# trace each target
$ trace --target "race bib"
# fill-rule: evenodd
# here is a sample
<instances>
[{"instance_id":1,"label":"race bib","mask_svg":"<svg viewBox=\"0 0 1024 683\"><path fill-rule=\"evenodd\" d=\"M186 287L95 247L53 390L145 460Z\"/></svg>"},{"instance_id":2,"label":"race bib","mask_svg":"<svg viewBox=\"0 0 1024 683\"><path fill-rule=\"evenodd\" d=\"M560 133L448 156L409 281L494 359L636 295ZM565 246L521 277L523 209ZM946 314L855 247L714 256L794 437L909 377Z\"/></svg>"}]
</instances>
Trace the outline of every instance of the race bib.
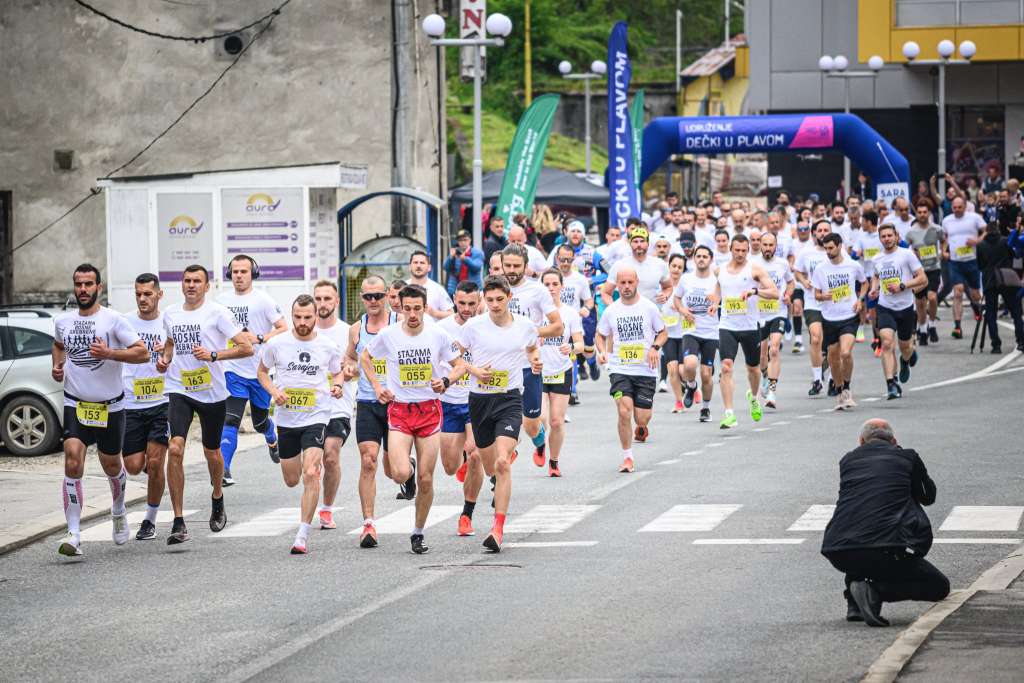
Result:
<instances>
[{"instance_id":1,"label":"race bib","mask_svg":"<svg viewBox=\"0 0 1024 683\"><path fill-rule=\"evenodd\" d=\"M133 380L133 392L136 401L143 402L149 402L161 399L164 392L164 376L157 377L137 378Z\"/></svg>"},{"instance_id":2,"label":"race bib","mask_svg":"<svg viewBox=\"0 0 1024 683\"><path fill-rule=\"evenodd\" d=\"M470 381L470 377L469 373L465 373L462 377L458 379L455 383L458 386L469 386Z\"/></svg>"},{"instance_id":3,"label":"race bib","mask_svg":"<svg viewBox=\"0 0 1024 683\"><path fill-rule=\"evenodd\" d=\"M680 316L673 314L662 314L662 319L666 327L672 327L678 324L680 320Z\"/></svg>"},{"instance_id":4,"label":"race bib","mask_svg":"<svg viewBox=\"0 0 1024 683\"><path fill-rule=\"evenodd\" d=\"M378 377L386 377L387 371L386 359L382 358L372 358L371 360L374 370Z\"/></svg>"},{"instance_id":5,"label":"race bib","mask_svg":"<svg viewBox=\"0 0 1024 683\"><path fill-rule=\"evenodd\" d=\"M831 298L833 303L837 303L851 297L851 289L849 284L844 284L833 288L830 291Z\"/></svg>"},{"instance_id":6,"label":"race bib","mask_svg":"<svg viewBox=\"0 0 1024 683\"><path fill-rule=\"evenodd\" d=\"M727 297L724 302L724 311L726 315L745 315L747 312L747 304L742 298L736 297Z\"/></svg>"},{"instance_id":7,"label":"race bib","mask_svg":"<svg viewBox=\"0 0 1024 683\"><path fill-rule=\"evenodd\" d=\"M542 380L544 384L559 384L564 383L565 377L565 371L559 373L547 375L543 375L543 380Z\"/></svg>"},{"instance_id":8,"label":"race bib","mask_svg":"<svg viewBox=\"0 0 1024 683\"><path fill-rule=\"evenodd\" d=\"M760 298L758 301L758 308L761 313L770 314L780 312L779 303L778 299L768 299Z\"/></svg>"},{"instance_id":9,"label":"race bib","mask_svg":"<svg viewBox=\"0 0 1024 683\"><path fill-rule=\"evenodd\" d=\"M877 256L880 253L881 249L877 247L872 247L864 249L864 257L868 260L870 260Z\"/></svg>"},{"instance_id":10,"label":"race bib","mask_svg":"<svg viewBox=\"0 0 1024 683\"><path fill-rule=\"evenodd\" d=\"M618 358L620 363L626 365L631 365L642 364L644 357L644 345L641 343L630 343L628 344L620 344L618 350Z\"/></svg>"},{"instance_id":11,"label":"race bib","mask_svg":"<svg viewBox=\"0 0 1024 683\"><path fill-rule=\"evenodd\" d=\"M956 255L962 259L970 259L974 257L975 252L975 248L971 246L964 246L956 248Z\"/></svg>"},{"instance_id":12,"label":"race bib","mask_svg":"<svg viewBox=\"0 0 1024 683\"><path fill-rule=\"evenodd\" d=\"M306 389L286 388L284 392L287 398L287 402L284 406L289 410L300 412L312 412L316 407L316 400L317 392L313 389Z\"/></svg>"},{"instance_id":13,"label":"race bib","mask_svg":"<svg viewBox=\"0 0 1024 683\"><path fill-rule=\"evenodd\" d=\"M683 331L693 330L696 326L695 321L691 321L683 317L681 320L681 326Z\"/></svg>"},{"instance_id":14,"label":"race bib","mask_svg":"<svg viewBox=\"0 0 1024 683\"><path fill-rule=\"evenodd\" d=\"M79 401L76 404L76 414L79 424L85 426L106 428L108 423L108 404Z\"/></svg>"},{"instance_id":15,"label":"race bib","mask_svg":"<svg viewBox=\"0 0 1024 683\"><path fill-rule=\"evenodd\" d=\"M927 245L925 246L921 246L918 251L919 258L924 259L937 258L937 247L934 245Z\"/></svg>"},{"instance_id":16,"label":"race bib","mask_svg":"<svg viewBox=\"0 0 1024 683\"><path fill-rule=\"evenodd\" d=\"M401 386L406 387L424 387L429 386L432 378L432 366L429 364L399 364L399 381Z\"/></svg>"},{"instance_id":17,"label":"race bib","mask_svg":"<svg viewBox=\"0 0 1024 683\"><path fill-rule=\"evenodd\" d=\"M183 370L181 373L181 382L186 392L191 392L206 391L212 389L212 376L208 367L204 366L194 370Z\"/></svg>"},{"instance_id":18,"label":"race bib","mask_svg":"<svg viewBox=\"0 0 1024 683\"><path fill-rule=\"evenodd\" d=\"M890 285L894 285L898 288L901 283L901 279L898 277L890 277L882 279L882 284L886 292L890 291L889 289Z\"/></svg>"},{"instance_id":19,"label":"race bib","mask_svg":"<svg viewBox=\"0 0 1024 683\"><path fill-rule=\"evenodd\" d=\"M507 391L509 384L509 372L506 370L492 370L490 379L486 382L478 381L480 388L485 391L494 392L500 392Z\"/></svg>"}]
</instances>

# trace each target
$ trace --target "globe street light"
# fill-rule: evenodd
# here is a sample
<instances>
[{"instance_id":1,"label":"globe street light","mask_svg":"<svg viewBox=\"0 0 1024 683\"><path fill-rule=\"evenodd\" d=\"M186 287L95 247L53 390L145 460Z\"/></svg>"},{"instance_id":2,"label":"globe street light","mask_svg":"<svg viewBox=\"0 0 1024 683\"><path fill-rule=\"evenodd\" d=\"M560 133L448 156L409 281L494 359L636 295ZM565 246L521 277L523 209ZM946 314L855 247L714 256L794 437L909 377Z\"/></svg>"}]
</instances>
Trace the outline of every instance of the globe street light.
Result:
<instances>
[{"instance_id":1,"label":"globe street light","mask_svg":"<svg viewBox=\"0 0 1024 683\"><path fill-rule=\"evenodd\" d=\"M868 63L870 71L846 71L849 65L848 59L842 55L834 56L824 55L819 58L819 69L824 72L826 77L843 79L844 85L844 110L845 114L850 114L850 79L859 78L875 78L880 70L884 67L884 61L878 54L869 58ZM844 155L844 174L843 181L844 197L849 196L851 189L851 171L849 158Z\"/></svg>"},{"instance_id":2,"label":"globe street light","mask_svg":"<svg viewBox=\"0 0 1024 683\"><path fill-rule=\"evenodd\" d=\"M967 65L975 55L977 50L975 43L969 40L962 41L959 46L959 51L962 59L952 59L957 47L952 40L944 39L936 45L936 51L941 59L935 60L917 60L920 53L920 47L915 41L908 41L901 47L908 64L938 66L938 119L939 133L938 162L938 188L941 199L945 197L946 149L945 100L945 70L947 65Z\"/></svg>"},{"instance_id":3,"label":"globe street light","mask_svg":"<svg viewBox=\"0 0 1024 683\"><path fill-rule=\"evenodd\" d=\"M488 16L485 22L484 30L493 38L444 39L445 23L444 18L436 14L427 15L422 22L422 29L432 39L431 44L437 46L471 47L473 56L474 118L472 176L472 215L473 219L472 232L473 242L477 248L483 248L482 223L482 168L481 135L481 50L487 46L499 47L504 45L504 38L511 34L512 22L505 14L496 13Z\"/></svg>"},{"instance_id":4,"label":"globe street light","mask_svg":"<svg viewBox=\"0 0 1024 683\"><path fill-rule=\"evenodd\" d=\"M600 78L606 73L607 69L605 62L598 60L593 61L590 66L590 71L586 73L573 74L571 63L564 60L559 63L558 69L564 78L583 81L585 94L585 171L588 181L591 176L591 118L590 114L591 92L590 82L595 79Z\"/></svg>"}]
</instances>

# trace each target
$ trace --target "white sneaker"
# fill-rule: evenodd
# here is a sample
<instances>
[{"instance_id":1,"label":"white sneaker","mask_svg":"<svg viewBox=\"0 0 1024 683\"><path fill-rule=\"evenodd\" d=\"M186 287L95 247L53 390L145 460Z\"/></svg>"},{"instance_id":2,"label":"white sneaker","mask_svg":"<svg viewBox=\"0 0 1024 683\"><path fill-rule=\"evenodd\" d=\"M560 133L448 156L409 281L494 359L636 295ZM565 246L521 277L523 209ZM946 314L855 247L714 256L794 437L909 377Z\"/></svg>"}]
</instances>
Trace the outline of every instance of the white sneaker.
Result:
<instances>
[{"instance_id":1,"label":"white sneaker","mask_svg":"<svg viewBox=\"0 0 1024 683\"><path fill-rule=\"evenodd\" d=\"M130 529L127 520L127 512L120 515L116 515L112 514L113 529L112 536L114 543L118 545L123 545L129 540L130 534Z\"/></svg>"},{"instance_id":2,"label":"white sneaker","mask_svg":"<svg viewBox=\"0 0 1024 683\"><path fill-rule=\"evenodd\" d=\"M846 405L842 391L836 397L836 403L833 409L835 411L842 411L846 409Z\"/></svg>"},{"instance_id":3,"label":"white sneaker","mask_svg":"<svg viewBox=\"0 0 1024 683\"><path fill-rule=\"evenodd\" d=\"M794 334L792 328L787 332L785 332L784 336L784 340L788 342L788 341L792 341L794 337Z\"/></svg>"},{"instance_id":4,"label":"white sneaker","mask_svg":"<svg viewBox=\"0 0 1024 683\"><path fill-rule=\"evenodd\" d=\"M668 389L668 386L665 380L661 380L658 386L658 393L667 393Z\"/></svg>"},{"instance_id":5,"label":"white sneaker","mask_svg":"<svg viewBox=\"0 0 1024 683\"><path fill-rule=\"evenodd\" d=\"M759 393L762 398L767 396L769 381L767 376L762 376L761 382L759 390Z\"/></svg>"},{"instance_id":6,"label":"white sneaker","mask_svg":"<svg viewBox=\"0 0 1024 683\"><path fill-rule=\"evenodd\" d=\"M775 409L777 408L776 399L776 395L774 391L769 390L766 395L765 400L765 405L770 408Z\"/></svg>"},{"instance_id":7,"label":"white sneaker","mask_svg":"<svg viewBox=\"0 0 1024 683\"><path fill-rule=\"evenodd\" d=\"M849 390L844 390L842 393L842 397L844 401L844 405L845 409L854 409L857 405L852 398L852 392Z\"/></svg>"},{"instance_id":8,"label":"white sneaker","mask_svg":"<svg viewBox=\"0 0 1024 683\"><path fill-rule=\"evenodd\" d=\"M569 414L565 415L564 420L565 423L571 423L571 419L569 415L567 415Z\"/></svg>"},{"instance_id":9,"label":"white sneaker","mask_svg":"<svg viewBox=\"0 0 1024 683\"><path fill-rule=\"evenodd\" d=\"M58 551L59 554L70 557L79 556L83 554L80 547L80 539L69 533L59 546Z\"/></svg>"}]
</instances>

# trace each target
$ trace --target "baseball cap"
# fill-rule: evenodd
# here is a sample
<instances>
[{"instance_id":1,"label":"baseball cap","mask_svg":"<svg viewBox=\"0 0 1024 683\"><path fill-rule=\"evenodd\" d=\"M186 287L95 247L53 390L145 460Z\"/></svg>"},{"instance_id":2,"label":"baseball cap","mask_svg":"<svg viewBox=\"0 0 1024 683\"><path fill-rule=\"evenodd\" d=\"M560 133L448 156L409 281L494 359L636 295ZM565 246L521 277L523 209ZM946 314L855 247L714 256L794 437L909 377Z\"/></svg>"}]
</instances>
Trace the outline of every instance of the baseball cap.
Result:
<instances>
[{"instance_id":1,"label":"baseball cap","mask_svg":"<svg viewBox=\"0 0 1024 683\"><path fill-rule=\"evenodd\" d=\"M696 237L694 232L687 230L679 232L679 242L682 247L685 248L693 247L696 243Z\"/></svg>"},{"instance_id":2,"label":"baseball cap","mask_svg":"<svg viewBox=\"0 0 1024 683\"><path fill-rule=\"evenodd\" d=\"M567 229L568 232L575 232L586 233L585 228L581 221L575 220L568 223Z\"/></svg>"},{"instance_id":3,"label":"baseball cap","mask_svg":"<svg viewBox=\"0 0 1024 683\"><path fill-rule=\"evenodd\" d=\"M628 235L628 239L631 240L635 238L642 238L649 241L649 233L647 229L639 226L635 226L630 229Z\"/></svg>"},{"instance_id":4,"label":"baseball cap","mask_svg":"<svg viewBox=\"0 0 1024 683\"><path fill-rule=\"evenodd\" d=\"M470 238L472 237L471 235L468 231L464 230L459 230L457 234L456 235L456 239L460 239L464 237Z\"/></svg>"}]
</instances>

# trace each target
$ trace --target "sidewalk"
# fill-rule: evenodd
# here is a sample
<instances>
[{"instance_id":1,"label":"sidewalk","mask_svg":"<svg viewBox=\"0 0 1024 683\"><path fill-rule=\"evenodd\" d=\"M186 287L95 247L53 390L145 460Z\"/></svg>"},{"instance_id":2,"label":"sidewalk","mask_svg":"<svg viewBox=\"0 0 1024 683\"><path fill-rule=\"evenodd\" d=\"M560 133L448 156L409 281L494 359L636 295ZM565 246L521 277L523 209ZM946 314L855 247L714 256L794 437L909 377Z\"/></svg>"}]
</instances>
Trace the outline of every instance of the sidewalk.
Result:
<instances>
[{"instance_id":1,"label":"sidewalk","mask_svg":"<svg viewBox=\"0 0 1024 683\"><path fill-rule=\"evenodd\" d=\"M13 551L50 534L64 530L66 526L60 495L60 483L63 477L63 455L59 453L35 458L0 457L0 555ZM98 517L109 515L111 499L107 478L100 467L93 446L87 454L86 472L83 481L85 503L81 519L83 523ZM144 502L146 495L146 474L129 477L126 493L126 505ZM194 438L190 435L184 458L184 466L206 464L197 432ZM265 445L264 436L254 433L239 433L238 452ZM162 507L170 507L166 491Z\"/></svg>"}]
</instances>

